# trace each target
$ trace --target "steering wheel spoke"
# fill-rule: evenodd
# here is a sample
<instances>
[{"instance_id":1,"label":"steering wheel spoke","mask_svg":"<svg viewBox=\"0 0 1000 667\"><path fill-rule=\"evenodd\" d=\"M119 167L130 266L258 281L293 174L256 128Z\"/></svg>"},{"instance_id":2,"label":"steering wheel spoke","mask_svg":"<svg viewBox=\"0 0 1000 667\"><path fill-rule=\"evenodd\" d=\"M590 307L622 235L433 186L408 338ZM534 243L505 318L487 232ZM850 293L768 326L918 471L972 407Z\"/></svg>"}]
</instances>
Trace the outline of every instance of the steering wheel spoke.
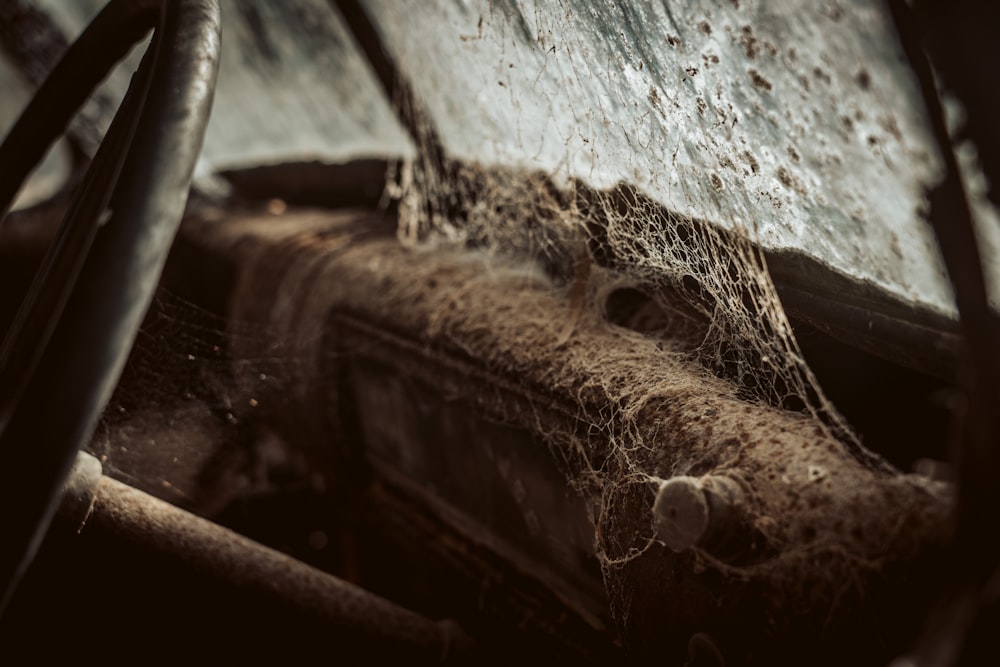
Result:
<instances>
[{"instance_id":1,"label":"steering wheel spoke","mask_svg":"<svg viewBox=\"0 0 1000 667\"><path fill-rule=\"evenodd\" d=\"M89 94L127 50L153 28L154 38L48 254L0 350L0 519L6 534L0 550L0 612L41 542L59 499L60 490L77 452L89 439L118 379L152 297L183 212L209 114L219 62L220 17L217 0L112 0L63 57L0 147L0 211L5 211L26 177Z\"/></svg>"}]
</instances>

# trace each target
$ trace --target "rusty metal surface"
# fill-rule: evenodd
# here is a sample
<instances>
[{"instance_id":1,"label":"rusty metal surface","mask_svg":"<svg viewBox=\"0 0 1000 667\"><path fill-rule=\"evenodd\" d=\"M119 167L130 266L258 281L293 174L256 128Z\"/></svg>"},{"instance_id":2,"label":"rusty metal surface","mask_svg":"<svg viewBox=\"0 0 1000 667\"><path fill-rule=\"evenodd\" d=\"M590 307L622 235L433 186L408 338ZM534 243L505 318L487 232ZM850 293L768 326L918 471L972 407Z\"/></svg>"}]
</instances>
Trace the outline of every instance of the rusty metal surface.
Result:
<instances>
[{"instance_id":1,"label":"rusty metal surface","mask_svg":"<svg viewBox=\"0 0 1000 667\"><path fill-rule=\"evenodd\" d=\"M99 477L92 490L92 508L81 530L98 532L144 547L194 573L205 575L232 588L297 610L326 624L331 644L341 644L363 649L372 657L407 656L420 664L457 661L466 658L471 648L470 640L452 623L431 621L285 555L107 477ZM67 499L75 505L75 494Z\"/></svg>"}]
</instances>

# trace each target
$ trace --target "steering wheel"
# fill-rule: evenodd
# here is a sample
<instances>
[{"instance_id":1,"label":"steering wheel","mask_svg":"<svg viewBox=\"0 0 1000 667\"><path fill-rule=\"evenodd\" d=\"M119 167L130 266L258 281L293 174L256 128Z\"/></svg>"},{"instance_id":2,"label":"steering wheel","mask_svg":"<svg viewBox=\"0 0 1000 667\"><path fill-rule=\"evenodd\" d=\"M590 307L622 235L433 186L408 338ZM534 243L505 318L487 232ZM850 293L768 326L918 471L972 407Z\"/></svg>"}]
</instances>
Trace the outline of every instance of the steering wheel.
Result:
<instances>
[{"instance_id":1,"label":"steering wheel","mask_svg":"<svg viewBox=\"0 0 1000 667\"><path fill-rule=\"evenodd\" d=\"M112 0L63 56L0 146L0 214L7 211L23 182L92 91L137 42L153 29L153 38L110 127L0 349L0 523L5 533L0 545L0 613L40 545L58 505L61 489L79 449L88 442L117 382L152 297L183 213L210 111L220 56L220 14L217 0Z\"/></svg>"}]
</instances>

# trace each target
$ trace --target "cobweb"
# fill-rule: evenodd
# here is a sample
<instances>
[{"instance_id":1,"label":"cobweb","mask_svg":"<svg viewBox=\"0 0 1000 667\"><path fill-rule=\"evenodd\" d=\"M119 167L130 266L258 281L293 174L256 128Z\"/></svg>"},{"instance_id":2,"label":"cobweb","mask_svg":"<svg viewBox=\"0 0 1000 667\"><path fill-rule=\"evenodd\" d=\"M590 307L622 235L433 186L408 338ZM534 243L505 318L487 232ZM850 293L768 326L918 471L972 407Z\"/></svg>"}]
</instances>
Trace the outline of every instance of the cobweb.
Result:
<instances>
[{"instance_id":1,"label":"cobweb","mask_svg":"<svg viewBox=\"0 0 1000 667\"><path fill-rule=\"evenodd\" d=\"M850 428L822 393L799 348L766 267L760 234L789 223L779 194L763 188L755 153L784 152L784 146L727 147L740 121L766 141L782 142L754 114L765 115L758 102L753 113L733 106L751 86L742 70L742 59L764 68L762 52L775 56L777 48L746 25L741 32L724 23L730 12L745 21L754 18L754 8L691 8L663 16L651 8L616 9L565 2L549 7L528 3L493 3L478 15L477 31L461 31L456 25L471 25L477 11L443 4L411 19L450 21L461 34L458 51L450 52L451 31L444 30L443 47L418 46L397 31L393 13L374 1L374 12L413 86L396 93L398 112L413 134L421 156L390 176L390 191L400 199L400 238L411 243L440 239L479 247L500 255L535 257L566 284L586 282L590 265L610 268L673 312L679 308L705 324L694 354L709 369L736 382L746 400L807 412L826 430L865 456ZM468 59L468 66L448 77L434 71L443 57ZM737 160L748 161L743 178L703 167L716 160L727 169ZM724 45L742 56L739 64L718 61ZM777 179L802 188L797 176L781 167ZM675 64L693 58L703 66L684 69ZM797 225L806 229L822 225L799 220ZM677 69L676 90L666 88ZM692 150L705 152L705 159L690 157ZM760 21L781 20L759 12Z\"/></svg>"},{"instance_id":2,"label":"cobweb","mask_svg":"<svg viewBox=\"0 0 1000 667\"><path fill-rule=\"evenodd\" d=\"M774 225L753 212L779 209L768 192L741 189L712 172L700 172L671 163L668 142L630 140L620 154L601 136L600 118L607 133L645 125L625 104L608 124L608 108L580 108L577 95L568 111L558 92L536 85L551 74L543 66L531 91L543 99L513 99L515 127L502 129L480 153L492 159L474 159L458 139L459 155L449 152L449 138L489 130L489 118L470 132L441 125L442 109L451 109L456 92L417 85L417 95L405 86L396 93L396 108L414 135L419 157L390 174L387 192L399 200L399 237L405 245L472 247L501 258L531 258L542 265L576 309L591 311L607 310L607 296L625 287L649 298L672 324L650 334L673 342L663 350L664 369L683 359L732 384L745 405L790 411L811 421L818 441L832 440L852 455L862 471L893 474L881 457L867 450L824 393L804 357L769 274L761 243L762 230ZM550 445L562 455L576 447L577 459L570 479L591 501L600 557L618 622L628 628L630 600L641 593L641 580L619 576L659 541L648 519L655 489L674 471L684 470L685 462L662 463L662 444L646 441L638 424L644 395L641 387L633 395L613 396L603 423L593 423L590 431L611 442L612 455L595 461L588 445L549 434ZM687 566L712 569L739 580L761 577L788 596L777 607L832 611L844 592L844 583L884 568L883 545L870 540L877 530L864 536L824 533L766 562L733 566L701 553ZM518 18L565 29L539 30L535 50L574 54L560 61L567 87L594 79L594 63L637 71L636 38L632 30L606 30L591 42L574 32L573 2L559 5L564 15L491 4L489 14L480 15L478 34L464 33L463 40L497 39L496 60L490 69L505 90L506 73L526 64L510 46ZM645 181L662 187L656 196L629 177L608 181L609 165L662 165L663 172ZM899 548L893 557L909 558L919 543L886 516L883 536ZM574 136L561 136L565 154L559 158L554 116L565 113L580 124L586 147ZM794 544L800 538L783 534L782 516L753 518L775 544ZM522 106L529 111L548 106L554 120L518 117ZM822 515L787 506L787 512L822 525ZM780 168L777 177L791 189L805 189L795 177ZM789 456L787 443L772 447L776 467ZM906 506L907 491L894 489L890 505ZM768 206L733 206L733 202L767 200ZM575 336L572 327L555 334L562 343ZM664 205L663 187L682 208ZM855 493L864 494L865 475L857 476ZM418 78L425 72L413 59L410 72ZM470 85L468 96L493 95ZM601 176L578 165L600 165ZM530 133L529 126L546 128L539 137ZM751 154L747 173L759 171ZM584 383L597 386L604 380L597 376ZM649 114L647 107L636 105L636 114ZM683 125L665 131L684 133Z\"/></svg>"},{"instance_id":3,"label":"cobweb","mask_svg":"<svg viewBox=\"0 0 1000 667\"><path fill-rule=\"evenodd\" d=\"M290 483L323 485L320 479L311 480L307 462L267 425L274 415L289 407L291 378L300 373L306 341L277 336L258 323L242 322L208 310L161 286L139 332L119 385L104 413L89 448L103 462L106 472L146 491L204 515L215 516L235 500L255 494L278 493Z\"/></svg>"},{"instance_id":4,"label":"cobweb","mask_svg":"<svg viewBox=\"0 0 1000 667\"><path fill-rule=\"evenodd\" d=\"M732 204L770 197L767 192L742 190L715 174L675 166L646 116L669 101L652 93L637 111L622 102L613 123L605 123L609 108L565 108L556 90L547 88L525 108L550 115L495 129L485 160L451 147L433 105L434 79L420 90L400 89L396 109L412 132L418 155L387 174L386 196L398 204L400 241L407 246L472 248L496 258L537 262L583 321L608 315L612 295L625 289L644 296L661 315L646 335L663 339L662 368L628 378L635 382L686 363L734 389L745 405L793 412L809 422L820 440L839 442L865 471L887 471L887 465L863 447L822 390L804 358L772 282L760 245L762 230L772 224L752 212L771 209ZM160 420L190 454L165 461L147 463L142 483L174 490L181 503L214 511L232 499L233 489L269 485L275 467L308 470L308 464L258 430L263 414L278 414L302 398L298 379L311 376L315 341L299 339L289 330L227 320L162 291L93 445L111 467L125 472L130 421L138 412ZM597 459L585 441L554 433L543 433L557 458L569 459L570 483L588 498L599 540L596 545L620 624L628 626L628 599L638 593L616 576L657 543L649 512L656 487L686 462L662 463L664 445L647 440L639 423L655 386L634 388L628 395L607 378L593 377L583 385L603 389L612 400L588 434L610 443L611 455ZM577 55L559 62L568 82L595 79L594 69L641 69L633 55L635 30L601 34L602 46L613 58L586 51L586 41L536 10L530 18L548 27L534 48ZM815 594L827 602L838 595L838 580L881 567L872 534L845 538L831 533L789 556L821 571L826 589L802 592L800 600ZM515 66L513 49L506 48L510 3L497 3L489 17L500 34L484 35L483 22L462 39L497 39L491 71L506 72ZM780 573L779 586L808 586L786 562L739 568L706 558L698 563L735 578ZM587 128L587 141L550 128L550 119L565 113ZM645 163L663 167L651 180L627 178L631 168ZM624 128L646 131L630 135L623 148L598 137ZM573 341L578 332L573 323L549 334L558 345ZM805 188L793 174L779 168L777 177L792 190ZM788 541L781 526L764 525L776 542ZM186 489L208 488L215 497L188 497ZM909 496L896 488L890 502L903 507ZM732 109L718 107L722 123L735 123ZM179 423L204 424L200 433L185 433ZM796 511L819 521L823 507ZM527 125L545 128L536 146ZM659 131L683 132L666 126L665 114L655 123ZM670 207L650 184L669 190ZM760 165L749 155L746 170L756 175ZM278 459L278 465L256 465L255 459ZM495 364L487 350L470 349ZM541 67L536 72L538 81L551 73ZM158 444L145 434L150 453ZM751 78L757 88L772 84ZM692 114L702 113L692 97ZM593 416L581 402L581 415ZM719 386L706 381L705 392ZM217 445L203 448L206 437Z\"/></svg>"}]
</instances>

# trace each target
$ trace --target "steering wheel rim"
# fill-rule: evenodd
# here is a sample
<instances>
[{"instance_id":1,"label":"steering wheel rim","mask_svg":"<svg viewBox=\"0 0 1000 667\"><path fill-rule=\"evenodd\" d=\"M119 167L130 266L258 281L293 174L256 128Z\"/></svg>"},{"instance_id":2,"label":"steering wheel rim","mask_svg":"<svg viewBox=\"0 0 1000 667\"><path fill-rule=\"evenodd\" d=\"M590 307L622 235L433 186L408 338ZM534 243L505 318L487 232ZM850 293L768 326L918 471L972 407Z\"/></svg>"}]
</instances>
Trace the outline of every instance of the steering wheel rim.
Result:
<instances>
[{"instance_id":1,"label":"steering wheel rim","mask_svg":"<svg viewBox=\"0 0 1000 667\"><path fill-rule=\"evenodd\" d=\"M217 0L112 0L64 55L0 147L0 211L5 212L27 176L103 76L152 28L153 40L53 244L0 349L0 522L6 534L0 550L0 613L41 542L57 507L61 489L79 449L89 441L120 375L157 284L183 213L211 108L220 55L220 15Z\"/></svg>"}]
</instances>

